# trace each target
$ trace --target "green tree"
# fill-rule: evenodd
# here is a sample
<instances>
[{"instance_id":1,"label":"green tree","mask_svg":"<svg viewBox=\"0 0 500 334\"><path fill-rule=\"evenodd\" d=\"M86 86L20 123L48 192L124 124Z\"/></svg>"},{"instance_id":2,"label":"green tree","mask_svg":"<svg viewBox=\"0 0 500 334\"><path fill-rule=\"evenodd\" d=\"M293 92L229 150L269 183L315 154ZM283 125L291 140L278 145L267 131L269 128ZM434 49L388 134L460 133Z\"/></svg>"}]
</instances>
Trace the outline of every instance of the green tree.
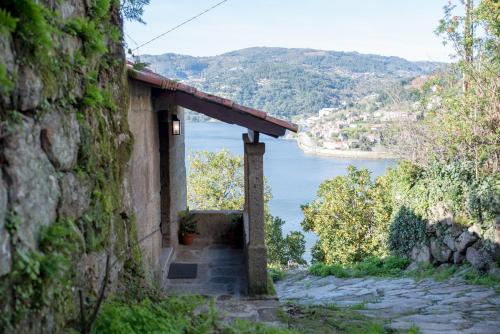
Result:
<instances>
[{"instance_id":1,"label":"green tree","mask_svg":"<svg viewBox=\"0 0 500 334\"><path fill-rule=\"evenodd\" d=\"M216 153L207 151L201 151L193 152L189 157L189 173L187 181L188 197L189 206L196 209L209 210L242 210L244 205L244 186L243 163L242 157L233 155L228 150L222 150ZM266 186L264 195L266 204L271 198L270 188Z\"/></svg>"},{"instance_id":2,"label":"green tree","mask_svg":"<svg viewBox=\"0 0 500 334\"><path fill-rule=\"evenodd\" d=\"M285 221L278 217L267 216L266 221L266 241L268 256L268 261L271 266L276 267L286 267L290 264L296 264L303 265L307 262L303 259L303 255L305 252L305 242L304 235L297 231L292 231L285 237L283 237L282 227L285 223Z\"/></svg>"},{"instance_id":3,"label":"green tree","mask_svg":"<svg viewBox=\"0 0 500 334\"><path fill-rule=\"evenodd\" d=\"M325 262L329 264L338 263L343 264L361 261L365 256L372 255L384 256L387 252L384 241L387 235L388 223L384 220L390 213L391 208L383 205L374 205L375 199L379 199L384 194L380 190L381 184L371 182L369 170L364 169L358 170L353 166L348 166L348 176L339 176L324 182L320 185L316 199L312 202L302 206L304 217L302 224L304 230L315 232L319 237L318 246L315 247L315 254L324 258Z\"/></svg>"},{"instance_id":4,"label":"green tree","mask_svg":"<svg viewBox=\"0 0 500 334\"><path fill-rule=\"evenodd\" d=\"M121 0L121 11L124 18L131 21L136 21L141 23L145 23L142 18L144 11L144 7L150 3L150 0Z\"/></svg>"}]
</instances>

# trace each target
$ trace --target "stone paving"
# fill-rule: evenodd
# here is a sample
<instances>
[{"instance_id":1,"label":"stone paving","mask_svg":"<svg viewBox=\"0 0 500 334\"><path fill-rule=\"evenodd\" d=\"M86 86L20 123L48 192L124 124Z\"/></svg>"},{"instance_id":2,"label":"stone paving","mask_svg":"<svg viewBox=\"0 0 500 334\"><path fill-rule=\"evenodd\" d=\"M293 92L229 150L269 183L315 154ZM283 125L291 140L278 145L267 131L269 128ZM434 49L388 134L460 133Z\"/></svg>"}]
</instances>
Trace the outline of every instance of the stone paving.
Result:
<instances>
[{"instance_id":1,"label":"stone paving","mask_svg":"<svg viewBox=\"0 0 500 334\"><path fill-rule=\"evenodd\" d=\"M196 279L164 279L164 287L167 293L188 294L197 294L214 297L225 295L236 297L246 294L246 284L245 261L242 248L234 248L229 245L223 244L208 244L200 240L196 240L194 244L187 246L183 245L179 245L175 256L172 262L183 263L198 263L198 274Z\"/></svg>"},{"instance_id":2,"label":"stone paving","mask_svg":"<svg viewBox=\"0 0 500 334\"><path fill-rule=\"evenodd\" d=\"M273 296L263 296L256 299L246 295L247 284L244 254L242 248L235 248L226 244L210 244L198 239L192 246L180 245L172 262L183 263L198 263L198 274L196 279L166 279L168 273L165 274L163 286L166 292L170 294L196 294L214 298L219 312L224 321L230 321L236 318L244 319L255 322L261 322L269 324L277 324L276 311L279 307L279 300Z\"/></svg>"},{"instance_id":3,"label":"stone paving","mask_svg":"<svg viewBox=\"0 0 500 334\"><path fill-rule=\"evenodd\" d=\"M389 279L381 278L362 278L342 279L331 276L322 278L310 275L303 271L296 271L289 274L282 280L275 284L278 296L281 301L292 300L300 303L325 304L334 304L338 306L350 306L357 305L360 313L379 319L390 321L390 327L396 330L405 330L414 325L418 326L423 334L445 333L449 334L460 333L480 334L485 333L500 333L500 294L496 293L494 289L481 286L469 285L457 278L452 278L442 282L431 279L426 279L418 281L410 278Z\"/></svg>"}]
</instances>

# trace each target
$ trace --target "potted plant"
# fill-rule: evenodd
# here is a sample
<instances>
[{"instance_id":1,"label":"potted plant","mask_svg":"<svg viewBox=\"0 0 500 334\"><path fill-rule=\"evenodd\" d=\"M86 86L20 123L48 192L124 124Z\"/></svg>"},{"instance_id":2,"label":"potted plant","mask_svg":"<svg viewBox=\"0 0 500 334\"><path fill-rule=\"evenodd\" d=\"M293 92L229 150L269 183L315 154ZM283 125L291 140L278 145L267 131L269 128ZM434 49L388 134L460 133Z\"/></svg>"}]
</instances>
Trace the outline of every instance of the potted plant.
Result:
<instances>
[{"instance_id":1,"label":"potted plant","mask_svg":"<svg viewBox=\"0 0 500 334\"><path fill-rule=\"evenodd\" d=\"M189 207L185 210L179 212L179 232L181 239L182 244L187 245L191 245L193 242L196 235L196 222L194 213L190 212Z\"/></svg>"}]
</instances>

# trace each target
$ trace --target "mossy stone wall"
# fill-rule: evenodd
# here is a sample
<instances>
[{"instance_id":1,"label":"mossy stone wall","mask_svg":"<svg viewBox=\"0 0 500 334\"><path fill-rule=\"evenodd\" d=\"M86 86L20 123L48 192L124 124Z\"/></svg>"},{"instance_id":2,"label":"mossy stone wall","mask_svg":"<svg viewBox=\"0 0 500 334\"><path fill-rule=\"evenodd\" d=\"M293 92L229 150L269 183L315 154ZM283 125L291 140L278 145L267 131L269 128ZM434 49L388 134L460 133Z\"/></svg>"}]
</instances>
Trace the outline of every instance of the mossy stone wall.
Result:
<instances>
[{"instance_id":1,"label":"mossy stone wall","mask_svg":"<svg viewBox=\"0 0 500 334\"><path fill-rule=\"evenodd\" d=\"M0 4L0 293L0 332L35 333L80 331L82 308L85 322L90 318L105 275L106 259L110 258L108 291L120 289L120 282L126 281L128 288L139 282L143 274L134 217L122 204L122 187L126 164L129 160L133 141L127 122L127 85L122 38L122 22L118 0L3 0Z\"/></svg>"}]
</instances>

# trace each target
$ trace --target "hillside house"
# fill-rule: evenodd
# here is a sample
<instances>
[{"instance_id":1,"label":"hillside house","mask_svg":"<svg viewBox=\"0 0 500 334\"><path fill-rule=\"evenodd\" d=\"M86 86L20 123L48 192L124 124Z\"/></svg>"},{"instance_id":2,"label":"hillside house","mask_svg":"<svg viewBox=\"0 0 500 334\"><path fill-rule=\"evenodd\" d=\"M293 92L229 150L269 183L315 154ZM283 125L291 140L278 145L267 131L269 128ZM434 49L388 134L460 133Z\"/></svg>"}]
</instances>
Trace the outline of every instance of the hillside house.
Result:
<instances>
[{"instance_id":1,"label":"hillside house","mask_svg":"<svg viewBox=\"0 0 500 334\"><path fill-rule=\"evenodd\" d=\"M127 201L137 220L139 240L144 239L141 245L149 271L158 277L167 288L180 288L193 293L238 293L234 290L222 291L211 291L228 288L226 282L216 282L210 286L206 284L223 278L211 277L209 272L217 269L218 263L231 262L228 271L242 269L237 289L243 293L262 294L267 292L267 270L266 249L264 241L263 157L266 145L258 140L261 133L277 138L283 136L288 129L297 133L297 125L269 116L264 112L239 105L230 100L204 93L192 87L168 79L148 70L137 71L128 63L129 98L129 127L135 139L132 156L126 180L130 195ZM244 150L245 204L243 210L235 212L195 211L199 235L197 243L191 246L180 245L178 240L179 212L187 208L184 108L197 112L227 123L239 125L246 130L241 139ZM172 262L198 264L196 278L175 280L168 277ZM234 230L235 216L239 216L242 226L237 230L242 232L243 247L239 250L224 246L227 242L226 237L230 231Z\"/></svg>"}]
</instances>

